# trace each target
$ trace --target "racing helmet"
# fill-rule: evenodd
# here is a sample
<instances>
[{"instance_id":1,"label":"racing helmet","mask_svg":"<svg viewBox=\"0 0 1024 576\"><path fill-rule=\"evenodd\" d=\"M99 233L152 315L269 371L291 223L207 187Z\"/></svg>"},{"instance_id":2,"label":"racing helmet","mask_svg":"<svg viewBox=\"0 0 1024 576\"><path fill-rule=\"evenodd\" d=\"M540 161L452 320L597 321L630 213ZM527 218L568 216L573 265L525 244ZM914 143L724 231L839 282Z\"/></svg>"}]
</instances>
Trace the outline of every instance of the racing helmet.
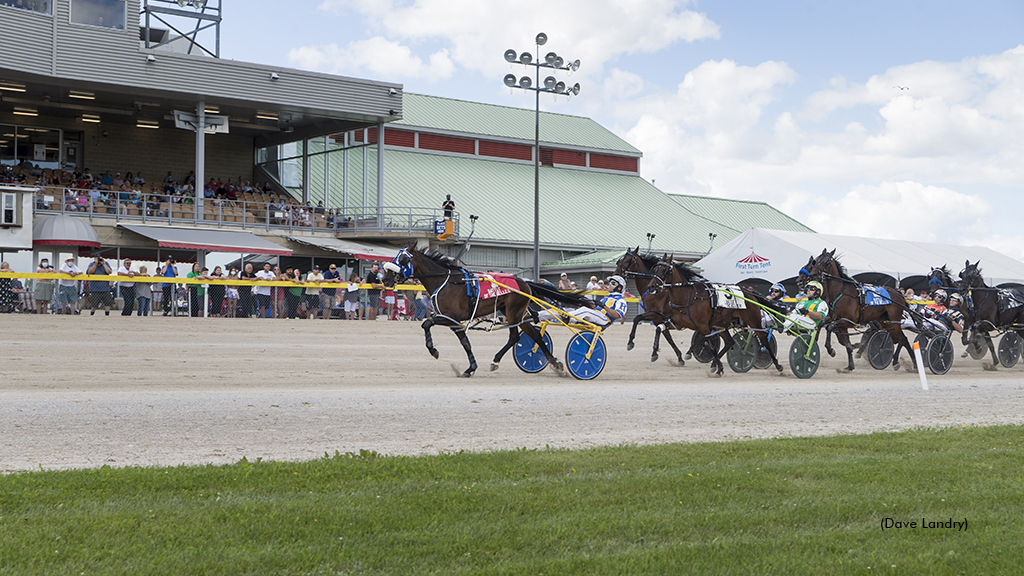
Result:
<instances>
[{"instance_id":1,"label":"racing helmet","mask_svg":"<svg viewBox=\"0 0 1024 576\"><path fill-rule=\"evenodd\" d=\"M786 293L784 286L780 283L775 283L770 287L770 291L778 290L780 292L784 294Z\"/></svg>"},{"instance_id":2,"label":"racing helmet","mask_svg":"<svg viewBox=\"0 0 1024 576\"><path fill-rule=\"evenodd\" d=\"M617 275L613 275L608 278L607 284L610 292L622 293L625 289L626 281L622 277Z\"/></svg>"},{"instance_id":3,"label":"racing helmet","mask_svg":"<svg viewBox=\"0 0 1024 576\"><path fill-rule=\"evenodd\" d=\"M947 298L947 293L943 289L939 289L934 292L933 297L934 300L937 301L941 299L946 302Z\"/></svg>"},{"instance_id":4,"label":"racing helmet","mask_svg":"<svg viewBox=\"0 0 1024 576\"><path fill-rule=\"evenodd\" d=\"M807 289L814 288L821 294L823 293L823 288L820 282L816 281L811 281L807 283L806 287Z\"/></svg>"},{"instance_id":5,"label":"racing helmet","mask_svg":"<svg viewBox=\"0 0 1024 576\"><path fill-rule=\"evenodd\" d=\"M949 298L949 302L951 303L955 301L958 303L962 302L962 298L959 293L954 292Z\"/></svg>"}]
</instances>

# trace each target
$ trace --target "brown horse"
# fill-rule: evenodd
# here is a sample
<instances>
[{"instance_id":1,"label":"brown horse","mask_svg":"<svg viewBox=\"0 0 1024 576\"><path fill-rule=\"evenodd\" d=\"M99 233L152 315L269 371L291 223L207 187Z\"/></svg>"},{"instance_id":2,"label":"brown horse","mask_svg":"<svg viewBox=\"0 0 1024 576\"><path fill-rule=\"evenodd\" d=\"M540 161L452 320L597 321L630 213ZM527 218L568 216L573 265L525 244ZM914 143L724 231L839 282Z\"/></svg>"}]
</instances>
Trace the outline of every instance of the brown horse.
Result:
<instances>
[{"instance_id":1,"label":"brown horse","mask_svg":"<svg viewBox=\"0 0 1024 576\"><path fill-rule=\"evenodd\" d=\"M618 260L614 274L634 278L637 289L641 294L640 302L644 310L644 314L638 314L634 319L627 346L627 350L633 350L637 326L644 321L650 321L656 326L656 331L651 361L656 362L659 357L659 338L662 333L667 341L677 356L676 366L683 366L685 361L682 353L673 340L669 332L672 326L668 321L669 319L658 311L650 308L646 300L649 295L648 287L652 277L649 270L660 261L656 256L649 254L640 254L638 245L636 249L629 250Z\"/></svg>"},{"instance_id":2,"label":"brown horse","mask_svg":"<svg viewBox=\"0 0 1024 576\"><path fill-rule=\"evenodd\" d=\"M740 320L753 330L760 343L768 352L776 369L781 373L783 368L771 351L767 331L762 328L761 305L773 307L765 298L751 292L744 291L744 297L758 304L743 300L743 308L723 308L715 305L714 297L715 287L686 264L661 262L651 269L652 280L648 287L649 299L645 299L645 304L667 318L677 328L688 328L701 333L706 337L721 332L724 343L721 351L712 358L711 376L720 377L724 369L721 359L735 343L729 331L735 320Z\"/></svg>"},{"instance_id":3,"label":"brown horse","mask_svg":"<svg viewBox=\"0 0 1024 576\"><path fill-rule=\"evenodd\" d=\"M473 274L464 270L448 257L438 253L428 253L418 250L413 243L400 251L392 262L385 264L384 286L394 287L398 280L415 277L420 280L431 297L434 313L420 325L424 328L426 348L435 359L440 356L433 344L430 328L435 325L447 326L455 333L467 354L471 366L460 375L469 378L478 367L466 331L470 321L500 312L508 323L509 335L508 343L494 356L490 369L496 370L503 355L518 342L520 328L537 343L547 359L559 374L563 373L563 366L545 345L537 329L527 321L530 316L529 307L532 294L540 290L547 299L574 306L587 305L588 300L576 294L562 294L555 290L515 277L510 280L510 286L519 292L507 291L495 297L480 297L480 288Z\"/></svg>"},{"instance_id":4,"label":"brown horse","mask_svg":"<svg viewBox=\"0 0 1024 576\"><path fill-rule=\"evenodd\" d=\"M968 260L960 276L959 287L964 296L959 310L963 315L964 319L962 337L962 343L967 345L971 338L984 340L992 356L992 366L987 368L993 369L1000 364L989 332L993 330L1004 330L1016 332L1018 336L1024 338L1024 306L1011 307L1000 309L999 303L1000 289L986 286L981 270L978 266L980 260L972 265ZM1010 289L1011 294L1024 301L1024 296L1018 290Z\"/></svg>"},{"instance_id":5,"label":"brown horse","mask_svg":"<svg viewBox=\"0 0 1024 576\"><path fill-rule=\"evenodd\" d=\"M906 300L898 290L886 288L888 303L884 305L861 305L861 285L847 274L844 268L835 257L835 250L828 252L823 250L820 256L810 258L807 266L799 272L802 281L817 280L824 284L822 298L829 306L826 350L833 358L836 354L831 345L831 332L836 332L838 342L845 347L848 353L848 367L842 371L849 372L854 370L853 348L847 330L855 326L875 323L888 333L896 345L892 361L894 370L899 370L899 356L902 348L906 348L915 369L917 365L909 342L901 329L903 313L907 308Z\"/></svg>"}]
</instances>

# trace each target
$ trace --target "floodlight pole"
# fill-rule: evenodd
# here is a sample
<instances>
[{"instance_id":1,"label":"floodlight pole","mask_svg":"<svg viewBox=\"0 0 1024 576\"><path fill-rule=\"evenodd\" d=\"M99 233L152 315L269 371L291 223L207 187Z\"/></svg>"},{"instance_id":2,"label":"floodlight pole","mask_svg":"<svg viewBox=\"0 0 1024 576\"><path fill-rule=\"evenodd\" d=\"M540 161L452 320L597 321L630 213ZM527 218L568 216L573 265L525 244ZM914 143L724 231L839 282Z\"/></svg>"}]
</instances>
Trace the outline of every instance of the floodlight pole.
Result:
<instances>
[{"instance_id":1,"label":"floodlight pole","mask_svg":"<svg viewBox=\"0 0 1024 576\"><path fill-rule=\"evenodd\" d=\"M539 139L539 101L540 89L535 92L536 99L535 102L535 147L534 154L535 176L534 213L534 234L533 257L533 280L540 283L539 240L539 159L540 154ZM536 75L536 85L539 89L540 85L539 75L540 73L540 66L535 67ZM539 42L536 45L536 52L538 63L540 59ZM537 36L539 41L540 35Z\"/></svg>"}]
</instances>

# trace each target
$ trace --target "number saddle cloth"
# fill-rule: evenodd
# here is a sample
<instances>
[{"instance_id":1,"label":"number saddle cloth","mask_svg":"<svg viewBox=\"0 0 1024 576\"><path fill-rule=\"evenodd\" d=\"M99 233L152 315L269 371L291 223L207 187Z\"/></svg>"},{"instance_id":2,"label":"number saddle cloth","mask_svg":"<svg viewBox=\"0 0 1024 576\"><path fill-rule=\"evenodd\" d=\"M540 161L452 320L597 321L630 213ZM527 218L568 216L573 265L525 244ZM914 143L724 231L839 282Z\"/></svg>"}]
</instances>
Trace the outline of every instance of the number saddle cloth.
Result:
<instances>
[{"instance_id":1,"label":"number saddle cloth","mask_svg":"<svg viewBox=\"0 0 1024 576\"><path fill-rule=\"evenodd\" d=\"M999 312L1003 312L1007 310L1019 307L1024 305L1024 296L1019 291L1011 289L999 289L998 296L998 308Z\"/></svg>"},{"instance_id":2,"label":"number saddle cloth","mask_svg":"<svg viewBox=\"0 0 1024 576\"><path fill-rule=\"evenodd\" d=\"M714 299L713 303L715 307L730 309L744 309L746 305L745 297L740 287L736 285L716 284L712 284Z\"/></svg>"}]
</instances>

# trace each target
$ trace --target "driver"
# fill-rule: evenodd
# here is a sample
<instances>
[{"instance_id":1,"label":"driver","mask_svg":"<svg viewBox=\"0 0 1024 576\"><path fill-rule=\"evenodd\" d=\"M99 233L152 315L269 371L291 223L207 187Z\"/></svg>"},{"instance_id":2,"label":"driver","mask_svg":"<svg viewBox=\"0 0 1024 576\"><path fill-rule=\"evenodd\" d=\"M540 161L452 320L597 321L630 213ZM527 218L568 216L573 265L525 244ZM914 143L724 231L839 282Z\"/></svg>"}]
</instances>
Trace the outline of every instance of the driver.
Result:
<instances>
[{"instance_id":1,"label":"driver","mask_svg":"<svg viewBox=\"0 0 1024 576\"><path fill-rule=\"evenodd\" d=\"M944 321L948 314L947 303L947 293L942 289L937 289L932 296L934 303L929 304L923 308L922 313L924 317L923 321L926 328L936 331L944 332L949 330L953 326ZM914 319L911 314L905 314L901 327L904 329L917 329ZM959 306L959 296L957 296L958 304Z\"/></svg>"},{"instance_id":2,"label":"driver","mask_svg":"<svg viewBox=\"0 0 1024 576\"><path fill-rule=\"evenodd\" d=\"M811 281L805 286L808 298L797 303L793 312L788 316L784 326L787 331L796 323L809 330L819 327L829 312L829 307L821 298L823 290L822 285L817 281Z\"/></svg>"},{"instance_id":3,"label":"driver","mask_svg":"<svg viewBox=\"0 0 1024 576\"><path fill-rule=\"evenodd\" d=\"M595 302L595 308L583 306L566 312L572 316L564 318L565 322L570 323L575 321L574 317L604 327L611 325L614 321L624 318L628 304L623 295L626 282L621 276L614 275L609 278L607 284L609 294ZM555 314L545 309L537 314L539 321L552 321L556 320Z\"/></svg>"}]
</instances>

